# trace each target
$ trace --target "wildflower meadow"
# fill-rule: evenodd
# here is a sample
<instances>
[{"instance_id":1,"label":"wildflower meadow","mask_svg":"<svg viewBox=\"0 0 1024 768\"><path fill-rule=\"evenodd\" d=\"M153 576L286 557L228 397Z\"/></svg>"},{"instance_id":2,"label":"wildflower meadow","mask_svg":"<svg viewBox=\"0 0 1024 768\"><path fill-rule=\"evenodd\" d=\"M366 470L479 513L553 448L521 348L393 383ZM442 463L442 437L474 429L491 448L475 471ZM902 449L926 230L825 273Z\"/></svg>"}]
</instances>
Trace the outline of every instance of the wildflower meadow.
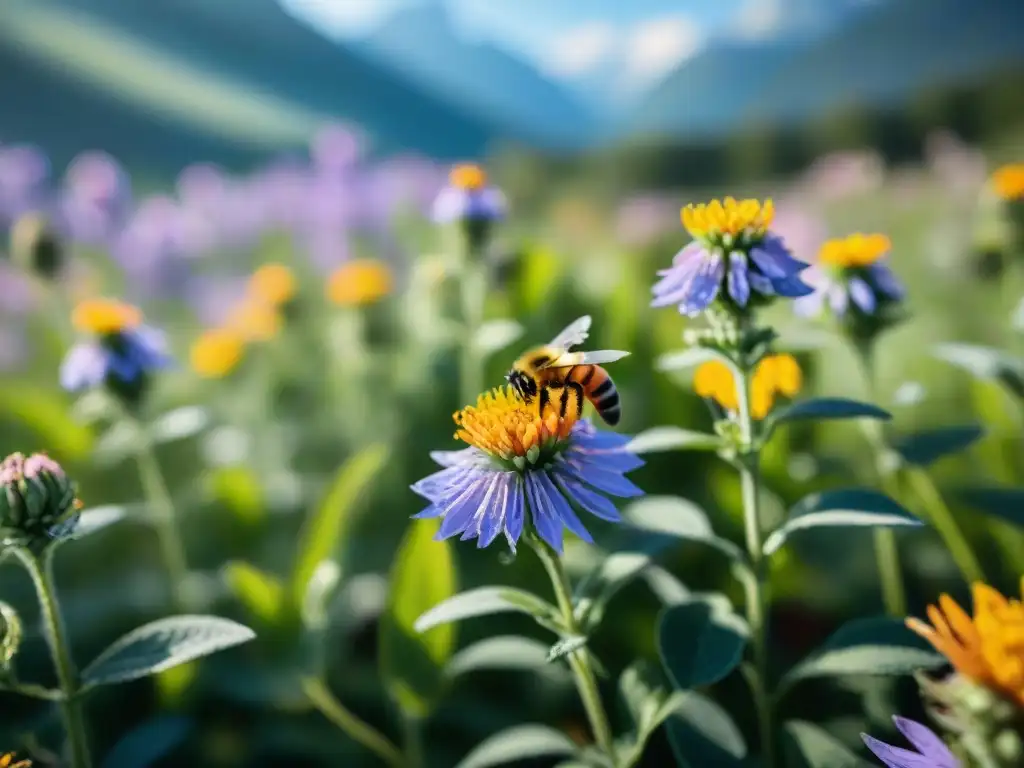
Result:
<instances>
[{"instance_id":1,"label":"wildflower meadow","mask_svg":"<svg viewBox=\"0 0 1024 768\"><path fill-rule=\"evenodd\" d=\"M0 692L0 766L390 766L394 768L484 768L488 766L759 768L1011 768L1024 765L1024 314L1024 167L1009 153L950 144L910 170L852 154L827 159L846 168L845 182L814 169L775 184L638 193L610 201L573 188L514 190L484 158L448 165L413 156L373 157L341 126L324 130L307 151L241 174L203 163L184 168L172 186L148 186L105 152L86 152L61 169L31 144L0 144L0 452Z\"/></svg>"}]
</instances>

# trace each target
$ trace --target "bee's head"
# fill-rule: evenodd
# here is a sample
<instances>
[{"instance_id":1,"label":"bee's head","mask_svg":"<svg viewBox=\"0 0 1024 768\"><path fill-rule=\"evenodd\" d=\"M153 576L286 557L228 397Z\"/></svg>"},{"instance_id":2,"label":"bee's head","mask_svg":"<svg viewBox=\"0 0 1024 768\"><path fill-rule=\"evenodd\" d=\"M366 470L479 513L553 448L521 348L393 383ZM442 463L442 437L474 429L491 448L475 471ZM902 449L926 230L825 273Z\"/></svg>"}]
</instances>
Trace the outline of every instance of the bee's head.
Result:
<instances>
[{"instance_id":1,"label":"bee's head","mask_svg":"<svg viewBox=\"0 0 1024 768\"><path fill-rule=\"evenodd\" d=\"M528 403L536 392L536 385L531 377L527 375L522 371L516 369L512 369L505 374L505 379L520 397Z\"/></svg>"}]
</instances>

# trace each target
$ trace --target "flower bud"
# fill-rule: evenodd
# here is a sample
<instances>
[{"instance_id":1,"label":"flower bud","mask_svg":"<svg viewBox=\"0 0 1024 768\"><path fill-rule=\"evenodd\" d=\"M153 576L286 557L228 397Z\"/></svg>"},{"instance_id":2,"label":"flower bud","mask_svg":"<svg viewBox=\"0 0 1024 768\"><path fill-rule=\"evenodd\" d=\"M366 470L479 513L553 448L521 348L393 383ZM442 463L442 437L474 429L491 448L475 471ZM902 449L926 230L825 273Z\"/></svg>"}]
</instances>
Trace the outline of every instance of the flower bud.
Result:
<instances>
[{"instance_id":1,"label":"flower bud","mask_svg":"<svg viewBox=\"0 0 1024 768\"><path fill-rule=\"evenodd\" d=\"M53 280L60 271L64 261L62 244L45 217L38 213L26 213L15 221L10 231L10 250L13 261L26 270L46 280Z\"/></svg>"},{"instance_id":2,"label":"flower bud","mask_svg":"<svg viewBox=\"0 0 1024 768\"><path fill-rule=\"evenodd\" d=\"M75 487L58 463L40 452L26 457L18 452L9 456L0 465L0 544L24 546L34 549L43 548L52 541L69 536L77 523L81 504L76 495Z\"/></svg>"}]
</instances>

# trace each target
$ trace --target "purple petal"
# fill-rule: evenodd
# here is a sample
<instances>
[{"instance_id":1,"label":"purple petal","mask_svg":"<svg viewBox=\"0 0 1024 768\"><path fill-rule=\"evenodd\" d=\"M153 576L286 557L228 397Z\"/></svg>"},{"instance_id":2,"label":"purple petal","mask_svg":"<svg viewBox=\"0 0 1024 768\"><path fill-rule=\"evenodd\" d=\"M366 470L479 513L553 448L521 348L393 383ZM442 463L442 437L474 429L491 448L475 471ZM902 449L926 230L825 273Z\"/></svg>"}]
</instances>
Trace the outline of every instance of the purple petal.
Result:
<instances>
[{"instance_id":1,"label":"purple petal","mask_svg":"<svg viewBox=\"0 0 1024 768\"><path fill-rule=\"evenodd\" d=\"M753 271L748 271L748 279L753 289L759 293L766 296L774 296L776 292L772 284L771 280L763 275Z\"/></svg>"},{"instance_id":2,"label":"purple petal","mask_svg":"<svg viewBox=\"0 0 1024 768\"><path fill-rule=\"evenodd\" d=\"M547 543L560 555L563 551L563 525L556 512L552 508L546 493L539 485L535 477L536 473L528 473L526 477L526 489L530 507L531 519L538 534Z\"/></svg>"},{"instance_id":3,"label":"purple petal","mask_svg":"<svg viewBox=\"0 0 1024 768\"><path fill-rule=\"evenodd\" d=\"M575 501L588 512L598 518L606 521L615 523L621 521L621 516L613 503L605 497L590 490L567 474L556 470L554 474L555 479L565 496Z\"/></svg>"},{"instance_id":4,"label":"purple petal","mask_svg":"<svg viewBox=\"0 0 1024 768\"><path fill-rule=\"evenodd\" d=\"M824 305L825 291L818 289L813 293L806 296L795 299L793 303L793 310L796 315L803 318L813 318L821 315Z\"/></svg>"},{"instance_id":5,"label":"purple petal","mask_svg":"<svg viewBox=\"0 0 1024 768\"><path fill-rule=\"evenodd\" d=\"M412 519L422 519L435 518L441 516L444 510L434 505L431 505L422 510L422 511L411 516Z\"/></svg>"},{"instance_id":6,"label":"purple petal","mask_svg":"<svg viewBox=\"0 0 1024 768\"><path fill-rule=\"evenodd\" d=\"M624 498L635 497L643 495L643 491L630 481L619 474L605 470L592 463L585 463L570 455L566 455L561 458L559 465L576 479L601 492Z\"/></svg>"},{"instance_id":7,"label":"purple petal","mask_svg":"<svg viewBox=\"0 0 1024 768\"><path fill-rule=\"evenodd\" d=\"M794 259L781 239L777 237L768 236L761 244L751 249L749 255L756 268L767 277L774 280L797 274L807 268L808 264Z\"/></svg>"},{"instance_id":8,"label":"purple petal","mask_svg":"<svg viewBox=\"0 0 1024 768\"><path fill-rule=\"evenodd\" d=\"M479 530L478 548L483 548L489 546L504 528L507 513L510 505L511 497L515 493L516 473L512 472L500 472L495 487L490 510L481 519Z\"/></svg>"},{"instance_id":9,"label":"purple petal","mask_svg":"<svg viewBox=\"0 0 1024 768\"><path fill-rule=\"evenodd\" d=\"M750 284L748 278L748 267L745 257L738 253L731 253L727 286L729 294L741 308L747 305L750 294Z\"/></svg>"},{"instance_id":10,"label":"purple petal","mask_svg":"<svg viewBox=\"0 0 1024 768\"><path fill-rule=\"evenodd\" d=\"M438 506L444 506L444 520L436 536L439 539L444 539L463 532L467 526L471 524L474 516L481 506L491 482L491 477L483 475L457 495L451 496L437 502Z\"/></svg>"},{"instance_id":11,"label":"purple petal","mask_svg":"<svg viewBox=\"0 0 1024 768\"><path fill-rule=\"evenodd\" d=\"M932 758L923 756L905 749L894 747L862 733L862 740L875 756L882 760L888 768L944 768L934 762Z\"/></svg>"},{"instance_id":12,"label":"purple petal","mask_svg":"<svg viewBox=\"0 0 1024 768\"><path fill-rule=\"evenodd\" d=\"M522 479L517 475L514 479L514 485L511 489L511 496L505 514L505 535L511 550L515 553L516 545L523 532L525 521L525 492Z\"/></svg>"},{"instance_id":13,"label":"purple petal","mask_svg":"<svg viewBox=\"0 0 1024 768\"><path fill-rule=\"evenodd\" d=\"M658 272L664 277L651 289L655 297L651 306L656 307L666 306L681 303L690 292L693 281L705 262L706 254L702 247L692 248L692 244L677 254L671 268Z\"/></svg>"},{"instance_id":14,"label":"purple petal","mask_svg":"<svg viewBox=\"0 0 1024 768\"><path fill-rule=\"evenodd\" d=\"M108 352L97 344L91 343L80 343L73 347L69 352L62 363L60 370L60 382L63 389L74 392L87 388L99 386L103 382L108 370Z\"/></svg>"},{"instance_id":15,"label":"purple petal","mask_svg":"<svg viewBox=\"0 0 1024 768\"><path fill-rule=\"evenodd\" d=\"M795 298L810 295L814 290L813 288L802 281L799 276L794 273L785 277L772 280L772 285L776 293L780 296L788 298Z\"/></svg>"},{"instance_id":16,"label":"purple petal","mask_svg":"<svg viewBox=\"0 0 1024 768\"><path fill-rule=\"evenodd\" d=\"M854 277L849 280L848 288L851 300L859 308L866 314L872 314L876 307L876 302L875 297L869 285L862 279L858 277Z\"/></svg>"},{"instance_id":17,"label":"purple petal","mask_svg":"<svg viewBox=\"0 0 1024 768\"><path fill-rule=\"evenodd\" d=\"M868 266L869 277L879 291L884 294L890 299L895 300L902 300L906 292L904 285L884 261L878 261Z\"/></svg>"},{"instance_id":18,"label":"purple petal","mask_svg":"<svg viewBox=\"0 0 1024 768\"><path fill-rule=\"evenodd\" d=\"M453 451L434 451L429 454L431 459L443 467L450 467L478 458L479 450L473 447L469 447L464 449Z\"/></svg>"},{"instance_id":19,"label":"purple petal","mask_svg":"<svg viewBox=\"0 0 1024 768\"><path fill-rule=\"evenodd\" d=\"M954 755L942 740L930 729L924 725L900 716L894 716L893 720L896 726L908 741L923 755L942 762L936 764L938 768L956 768L958 763Z\"/></svg>"},{"instance_id":20,"label":"purple petal","mask_svg":"<svg viewBox=\"0 0 1024 768\"><path fill-rule=\"evenodd\" d=\"M848 308L849 302L849 297L845 288L839 285L832 285L828 290L827 294L831 311L837 316L841 316L845 314Z\"/></svg>"},{"instance_id":21,"label":"purple petal","mask_svg":"<svg viewBox=\"0 0 1024 768\"><path fill-rule=\"evenodd\" d=\"M561 520L562 524L580 538L588 543L592 543L593 539L580 520L566 498L554 484L546 473L538 472L533 474L544 495L550 506L551 511Z\"/></svg>"},{"instance_id":22,"label":"purple petal","mask_svg":"<svg viewBox=\"0 0 1024 768\"><path fill-rule=\"evenodd\" d=\"M680 311L689 316L694 316L707 309L715 299L720 289L725 272L725 265L724 260L720 254L713 254L705 260L693 278L688 295L681 303Z\"/></svg>"}]
</instances>

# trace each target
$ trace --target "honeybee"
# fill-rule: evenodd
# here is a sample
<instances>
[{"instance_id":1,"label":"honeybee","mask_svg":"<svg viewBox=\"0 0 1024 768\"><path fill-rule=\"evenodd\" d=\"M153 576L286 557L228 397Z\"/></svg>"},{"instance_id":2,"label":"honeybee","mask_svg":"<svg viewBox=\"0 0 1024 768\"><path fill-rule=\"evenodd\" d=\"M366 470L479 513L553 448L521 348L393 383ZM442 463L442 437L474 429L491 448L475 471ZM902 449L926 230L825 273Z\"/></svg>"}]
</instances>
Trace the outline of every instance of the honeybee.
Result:
<instances>
[{"instance_id":1,"label":"honeybee","mask_svg":"<svg viewBox=\"0 0 1024 768\"><path fill-rule=\"evenodd\" d=\"M505 378L525 402L532 403L536 397L539 401L539 410L542 414L549 403L558 405L560 416L564 417L571 405L575 406L577 419L581 416L584 397L591 402L603 420L610 425L616 425L620 419L620 397L610 375L599 364L612 362L628 356L629 352L613 350L569 352L570 349L581 344L587 339L591 321L591 316L583 316L572 323L557 335L549 344L528 350L515 362Z\"/></svg>"}]
</instances>

